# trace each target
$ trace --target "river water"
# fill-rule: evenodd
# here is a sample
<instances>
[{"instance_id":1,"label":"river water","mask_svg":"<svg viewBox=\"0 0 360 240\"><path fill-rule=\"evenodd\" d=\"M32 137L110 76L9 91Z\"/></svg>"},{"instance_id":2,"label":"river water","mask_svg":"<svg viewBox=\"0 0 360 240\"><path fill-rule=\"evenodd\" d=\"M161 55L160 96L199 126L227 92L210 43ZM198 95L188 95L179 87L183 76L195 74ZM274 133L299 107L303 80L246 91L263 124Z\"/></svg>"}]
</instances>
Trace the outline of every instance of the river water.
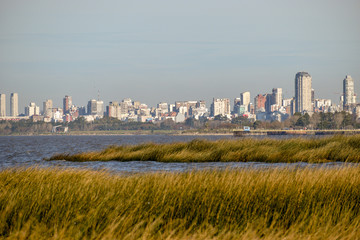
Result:
<instances>
[{"instance_id":1,"label":"river water","mask_svg":"<svg viewBox=\"0 0 360 240\"><path fill-rule=\"evenodd\" d=\"M42 167L56 167L65 168L69 167L78 168L85 168L95 170L107 170L113 172L127 172L131 173L142 172L171 171L183 171L204 169L225 168L264 167L274 167L289 166L289 164L279 163L275 164L230 162L226 163L217 162L197 163L164 163L148 161L144 161L120 162L116 161L102 162L78 162L56 161L48 161L42 160L58 153L75 153L80 152L101 150L110 145L131 145L149 142L162 143L179 142L190 141L194 139L199 139L215 140L227 138L232 140L233 136L211 135L202 136L146 135L102 135L80 136L65 136L54 135L50 136L0 136L0 170L12 167L31 167L35 166ZM299 166L318 166L319 164L296 163L290 165ZM337 166L342 165L341 163L331 163L324 166Z\"/></svg>"}]
</instances>

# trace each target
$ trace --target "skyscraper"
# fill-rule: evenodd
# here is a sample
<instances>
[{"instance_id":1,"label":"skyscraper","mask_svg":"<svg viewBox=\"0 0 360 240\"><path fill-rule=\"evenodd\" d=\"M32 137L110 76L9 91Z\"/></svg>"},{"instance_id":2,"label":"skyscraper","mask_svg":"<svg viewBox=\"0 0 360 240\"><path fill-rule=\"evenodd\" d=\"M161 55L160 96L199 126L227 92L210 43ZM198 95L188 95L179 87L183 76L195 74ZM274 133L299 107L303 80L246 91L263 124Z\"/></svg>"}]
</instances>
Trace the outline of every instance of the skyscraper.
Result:
<instances>
[{"instance_id":1,"label":"skyscraper","mask_svg":"<svg viewBox=\"0 0 360 240\"><path fill-rule=\"evenodd\" d=\"M249 111L250 97L250 92L244 92L240 94L240 104L245 106L246 107L246 111Z\"/></svg>"},{"instance_id":2,"label":"skyscraper","mask_svg":"<svg viewBox=\"0 0 360 240\"><path fill-rule=\"evenodd\" d=\"M6 115L6 95L4 94L0 94L0 117L5 117Z\"/></svg>"},{"instance_id":3,"label":"skyscraper","mask_svg":"<svg viewBox=\"0 0 360 240\"><path fill-rule=\"evenodd\" d=\"M88 101L87 110L87 114L90 115L96 115L97 113L97 101L95 99L91 99L93 100Z\"/></svg>"},{"instance_id":4,"label":"skyscraper","mask_svg":"<svg viewBox=\"0 0 360 240\"><path fill-rule=\"evenodd\" d=\"M355 105L356 102L354 88L354 81L351 77L350 75L346 75L345 79L343 81L343 94L344 98L343 105L344 109L349 107Z\"/></svg>"},{"instance_id":5,"label":"skyscraper","mask_svg":"<svg viewBox=\"0 0 360 240\"><path fill-rule=\"evenodd\" d=\"M43 115L46 117L51 117L52 115L53 101L50 99L49 99L44 102L43 103Z\"/></svg>"},{"instance_id":6,"label":"skyscraper","mask_svg":"<svg viewBox=\"0 0 360 240\"><path fill-rule=\"evenodd\" d=\"M68 113L70 109L70 108L72 105L72 97L67 95L66 95L63 100L63 109L64 113Z\"/></svg>"},{"instance_id":7,"label":"skyscraper","mask_svg":"<svg viewBox=\"0 0 360 240\"><path fill-rule=\"evenodd\" d=\"M16 93L11 93L10 100L10 116L15 117L17 117L19 115L18 112L18 94Z\"/></svg>"},{"instance_id":8,"label":"skyscraper","mask_svg":"<svg viewBox=\"0 0 360 240\"><path fill-rule=\"evenodd\" d=\"M103 101L99 101L99 99L96 104L97 108L97 116L103 116L104 114L104 105Z\"/></svg>"},{"instance_id":9,"label":"skyscraper","mask_svg":"<svg viewBox=\"0 0 360 240\"><path fill-rule=\"evenodd\" d=\"M312 79L310 75L306 72L298 72L295 77L295 111L298 112L302 113L307 112L312 112L311 92L312 88L311 86L312 84Z\"/></svg>"},{"instance_id":10,"label":"skyscraper","mask_svg":"<svg viewBox=\"0 0 360 240\"><path fill-rule=\"evenodd\" d=\"M240 98L236 98L234 99L234 103L233 110L234 114L239 114L240 110L241 103L240 102Z\"/></svg>"},{"instance_id":11,"label":"skyscraper","mask_svg":"<svg viewBox=\"0 0 360 240\"><path fill-rule=\"evenodd\" d=\"M106 112L106 116L120 119L120 106L118 102L111 102L110 101L109 106L106 107L107 111Z\"/></svg>"},{"instance_id":12,"label":"skyscraper","mask_svg":"<svg viewBox=\"0 0 360 240\"><path fill-rule=\"evenodd\" d=\"M264 94L264 97L266 97L265 106L265 111L268 113L272 112L272 106L273 98L273 94Z\"/></svg>"},{"instance_id":13,"label":"skyscraper","mask_svg":"<svg viewBox=\"0 0 360 240\"><path fill-rule=\"evenodd\" d=\"M87 113L88 115L103 116L104 112L103 101L98 101L94 99L88 101L87 109Z\"/></svg>"},{"instance_id":14,"label":"skyscraper","mask_svg":"<svg viewBox=\"0 0 360 240\"><path fill-rule=\"evenodd\" d=\"M258 94L254 99L254 104L255 112L265 112L266 97L267 99L266 95Z\"/></svg>"},{"instance_id":15,"label":"skyscraper","mask_svg":"<svg viewBox=\"0 0 360 240\"><path fill-rule=\"evenodd\" d=\"M278 107L282 106L282 88L273 88L272 91L272 104L271 102L272 106L274 104L280 106Z\"/></svg>"}]
</instances>

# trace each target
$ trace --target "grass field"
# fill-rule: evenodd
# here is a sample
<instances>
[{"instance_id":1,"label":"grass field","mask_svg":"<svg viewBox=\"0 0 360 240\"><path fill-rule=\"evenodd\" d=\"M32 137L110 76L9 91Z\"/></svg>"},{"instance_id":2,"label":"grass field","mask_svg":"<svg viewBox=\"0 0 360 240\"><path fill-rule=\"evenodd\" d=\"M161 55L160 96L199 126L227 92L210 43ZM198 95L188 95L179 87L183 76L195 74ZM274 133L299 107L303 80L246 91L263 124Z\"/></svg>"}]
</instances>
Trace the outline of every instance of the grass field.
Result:
<instances>
[{"instance_id":1,"label":"grass field","mask_svg":"<svg viewBox=\"0 0 360 240\"><path fill-rule=\"evenodd\" d=\"M123 161L149 161L172 162L208 162L219 161L226 162L230 161L237 162L267 162L271 163L278 162L304 162L317 163L333 161L360 163L360 135L354 136L336 136L313 139L305 138L294 138L282 140L268 139L261 140L250 138L231 140L208 141L204 140L194 140L190 142L180 143L156 144L150 143L132 146L111 146L99 152L88 152L76 154L59 154L52 156L49 160L88 161L108 161L112 160Z\"/></svg>"},{"instance_id":2,"label":"grass field","mask_svg":"<svg viewBox=\"0 0 360 240\"><path fill-rule=\"evenodd\" d=\"M199 171L180 173L153 173L134 175L115 175L105 172L74 169L8 169L0 171L0 238L21 239L286 239L360 239L360 166L337 168L304 168L254 169L211 171Z\"/></svg>"}]
</instances>

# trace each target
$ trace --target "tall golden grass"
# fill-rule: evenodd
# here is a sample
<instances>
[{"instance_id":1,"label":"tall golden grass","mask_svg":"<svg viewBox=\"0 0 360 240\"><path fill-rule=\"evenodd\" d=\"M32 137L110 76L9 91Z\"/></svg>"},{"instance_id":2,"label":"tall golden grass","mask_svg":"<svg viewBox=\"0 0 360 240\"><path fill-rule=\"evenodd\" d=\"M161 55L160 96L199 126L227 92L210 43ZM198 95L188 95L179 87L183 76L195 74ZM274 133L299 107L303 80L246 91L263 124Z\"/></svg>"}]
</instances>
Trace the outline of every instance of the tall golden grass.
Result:
<instances>
[{"instance_id":1,"label":"tall golden grass","mask_svg":"<svg viewBox=\"0 0 360 240\"><path fill-rule=\"evenodd\" d=\"M112 160L123 161L149 161L172 162L195 162L218 161L226 162L230 161L241 162L267 162L271 163L276 162L305 162L316 163L332 161L351 162L360 162L360 135L354 136L338 136L312 139L300 138L284 139L286 140L264 139L260 140L249 138L234 140L220 140L216 141L196 140L184 143L178 143L158 144L150 143L132 146L111 146L99 152L89 152L74 154L58 154L53 156L48 160L88 161L108 161Z\"/></svg>"},{"instance_id":2,"label":"tall golden grass","mask_svg":"<svg viewBox=\"0 0 360 240\"><path fill-rule=\"evenodd\" d=\"M333 168L295 168L198 171L179 173L151 173L126 176L88 170L60 169L7 169L0 172L0 238L21 239L286 239L360 239L360 166L351 167Z\"/></svg>"}]
</instances>

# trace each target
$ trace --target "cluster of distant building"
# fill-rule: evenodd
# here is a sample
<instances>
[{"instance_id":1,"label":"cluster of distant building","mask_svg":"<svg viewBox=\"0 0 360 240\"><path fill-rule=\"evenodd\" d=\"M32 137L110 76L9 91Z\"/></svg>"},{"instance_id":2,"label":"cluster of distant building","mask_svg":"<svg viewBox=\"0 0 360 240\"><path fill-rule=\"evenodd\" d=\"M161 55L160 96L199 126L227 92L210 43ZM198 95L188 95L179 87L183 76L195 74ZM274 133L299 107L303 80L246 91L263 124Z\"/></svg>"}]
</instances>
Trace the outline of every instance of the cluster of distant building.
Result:
<instances>
[{"instance_id":1,"label":"cluster of distant building","mask_svg":"<svg viewBox=\"0 0 360 240\"><path fill-rule=\"evenodd\" d=\"M306 72L298 72L295 77L295 97L283 99L282 88L273 88L271 93L261 94L257 94L252 103L250 91L241 93L239 98L234 99L232 112L229 98L213 98L209 111L204 100L192 101L177 101L173 104L162 102L158 103L156 107L150 107L146 104L126 98L119 102L115 101L109 102L108 106L104 107L103 101L93 99L88 102L87 107L78 107L72 103L72 97L66 95L63 99L63 108L58 108L53 106L53 102L49 99L43 102L43 107L41 112L39 106L32 102L25 109L25 113L20 115L18 111L18 93L11 93L10 98L10 117L6 113L6 98L5 94L0 94L0 120L9 120L32 119L33 121L56 122L70 122L75 120L80 116L84 117L86 121L90 122L105 116L115 118L122 121L143 122L151 122L162 121L170 119L176 122L183 122L188 118L193 118L198 120L202 118L213 119L217 116L222 116L230 119L236 117L242 116L252 120L276 120L281 122L297 112L304 114L307 113L311 114L315 112L333 112L345 111L354 114L358 120L360 117L360 104L356 104L356 95L354 89L354 80L348 74L343 81L343 93L340 99L340 104L336 105L329 99L321 99L315 98L314 90L312 87L312 77Z\"/></svg>"}]
</instances>

